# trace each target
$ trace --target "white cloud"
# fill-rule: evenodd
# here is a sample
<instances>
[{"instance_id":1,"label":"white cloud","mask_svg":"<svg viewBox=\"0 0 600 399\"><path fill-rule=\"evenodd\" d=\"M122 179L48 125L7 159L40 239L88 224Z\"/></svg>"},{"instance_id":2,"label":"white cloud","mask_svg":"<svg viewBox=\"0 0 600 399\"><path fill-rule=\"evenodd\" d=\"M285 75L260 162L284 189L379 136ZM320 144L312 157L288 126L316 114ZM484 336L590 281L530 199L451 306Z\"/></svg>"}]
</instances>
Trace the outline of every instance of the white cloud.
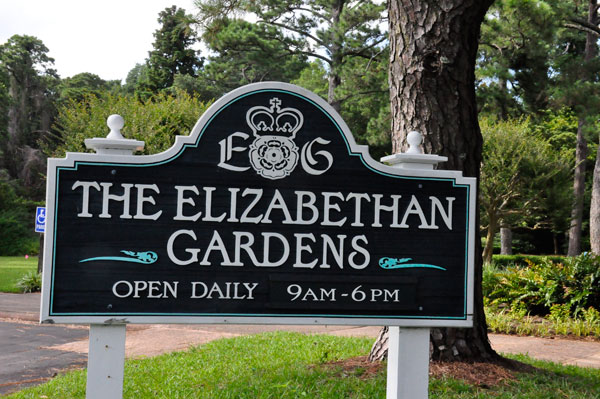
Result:
<instances>
[{"instance_id":1,"label":"white cloud","mask_svg":"<svg viewBox=\"0 0 600 399\"><path fill-rule=\"evenodd\" d=\"M49 55L55 59L55 67L62 78L85 72L94 73L107 80L124 80L128 72L138 63L143 63L152 47L154 31L159 27L157 20L159 12L172 5L176 5L190 13L195 13L192 0L106 0L100 1L78 0L2 0L0 18L0 43L5 43L13 34L30 35L42 40L49 50Z\"/></svg>"}]
</instances>

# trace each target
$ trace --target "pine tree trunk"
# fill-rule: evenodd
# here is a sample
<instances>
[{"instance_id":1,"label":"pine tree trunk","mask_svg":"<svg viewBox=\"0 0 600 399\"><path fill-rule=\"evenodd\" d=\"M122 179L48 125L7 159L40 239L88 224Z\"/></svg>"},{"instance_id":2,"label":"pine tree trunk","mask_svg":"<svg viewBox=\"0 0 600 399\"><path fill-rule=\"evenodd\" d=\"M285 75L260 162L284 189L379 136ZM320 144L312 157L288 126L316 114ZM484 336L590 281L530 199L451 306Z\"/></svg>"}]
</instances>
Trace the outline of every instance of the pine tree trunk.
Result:
<instances>
[{"instance_id":1,"label":"pine tree trunk","mask_svg":"<svg viewBox=\"0 0 600 399\"><path fill-rule=\"evenodd\" d=\"M343 64L342 46L340 42L342 38L338 37L338 29L332 29L331 46L329 50L331 53L331 61L328 79L328 103L339 113L341 108L341 103L336 97L336 89L341 83L340 73L339 70ZM344 1L338 0L332 4L332 9L331 11L332 19L331 25L336 28L339 26L341 14L344 6Z\"/></svg>"},{"instance_id":2,"label":"pine tree trunk","mask_svg":"<svg viewBox=\"0 0 600 399\"><path fill-rule=\"evenodd\" d=\"M512 231L511 229L506 227L502 227L500 230L501 244L501 250L500 254L503 255L511 255L513 254L512 245Z\"/></svg>"},{"instance_id":3,"label":"pine tree trunk","mask_svg":"<svg viewBox=\"0 0 600 399\"><path fill-rule=\"evenodd\" d=\"M482 147L482 138L478 124L475 94L475 65L480 27L486 12L494 0L460 0L428 1L390 0L388 4L390 41L390 90L392 117L392 134L393 152L400 152L404 146L406 135L412 130L417 130L424 134L424 153L443 155L449 159L443 168L463 171L464 176L479 177ZM433 349L432 358L447 360L470 359L490 359L498 356L490 346L487 333L481 288L482 268L481 243L476 239L475 264L474 327L469 329L444 328L430 330ZM475 225L480 225L478 215Z\"/></svg>"},{"instance_id":4,"label":"pine tree trunk","mask_svg":"<svg viewBox=\"0 0 600 399\"><path fill-rule=\"evenodd\" d=\"M494 215L489 215L489 221L487 231L486 239L486 243L485 247L483 251L483 263L491 263L492 259L494 244L495 235L497 227L498 227L498 223Z\"/></svg>"},{"instance_id":5,"label":"pine tree trunk","mask_svg":"<svg viewBox=\"0 0 600 399\"><path fill-rule=\"evenodd\" d=\"M590 235L591 251L596 254L600 254L600 147L599 145L597 152L595 165L593 173L592 195L590 207Z\"/></svg>"},{"instance_id":6,"label":"pine tree trunk","mask_svg":"<svg viewBox=\"0 0 600 399\"><path fill-rule=\"evenodd\" d=\"M585 190L585 160L587 156L587 142L583 134L583 129L585 122L581 117L578 124L576 150L576 164L574 176L573 195L573 202L571 214L571 222L569 232L568 256L578 256L581 252L582 225L583 221L584 196Z\"/></svg>"},{"instance_id":7,"label":"pine tree trunk","mask_svg":"<svg viewBox=\"0 0 600 399\"><path fill-rule=\"evenodd\" d=\"M588 149L587 142L584 136L584 130L586 123L584 116L580 116L578 125L576 149L576 164L574 180L574 194L573 205L571 215L571 224L569 232L569 242L567 255L572 256L578 256L581 252L581 248L583 217L585 186L585 161L587 157ZM586 64L595 58L598 53L598 35L591 31L586 34L586 42L584 56L584 60ZM588 5L588 15L587 22L596 27L600 21L598 14L598 10L599 6L596 0L589 0ZM581 75L582 81L590 81L595 76L590 76L589 68L583 67Z\"/></svg>"},{"instance_id":8,"label":"pine tree trunk","mask_svg":"<svg viewBox=\"0 0 600 399\"><path fill-rule=\"evenodd\" d=\"M590 206L590 237L591 251L600 255L600 146L597 151L595 164L593 173L592 196ZM589 31L586 36L586 60L590 60L596 57L598 53L598 36ZM600 5L596 4L596 0L590 0L588 12L588 22L597 26L600 21L600 17L598 13Z\"/></svg>"}]
</instances>

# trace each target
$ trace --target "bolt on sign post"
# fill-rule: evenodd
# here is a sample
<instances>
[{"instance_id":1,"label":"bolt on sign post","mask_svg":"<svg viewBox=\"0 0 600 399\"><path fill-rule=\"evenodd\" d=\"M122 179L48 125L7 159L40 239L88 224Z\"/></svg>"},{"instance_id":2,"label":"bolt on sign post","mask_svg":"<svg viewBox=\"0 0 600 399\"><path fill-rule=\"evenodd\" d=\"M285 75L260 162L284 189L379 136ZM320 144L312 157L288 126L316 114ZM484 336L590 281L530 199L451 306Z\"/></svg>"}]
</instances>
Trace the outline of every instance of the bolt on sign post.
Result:
<instances>
[{"instance_id":1,"label":"bolt on sign post","mask_svg":"<svg viewBox=\"0 0 600 399\"><path fill-rule=\"evenodd\" d=\"M437 171L431 166L442 157L419 154L415 147L405 158L389 157L390 166L372 160L366 147L357 145L344 121L324 100L312 93L291 84L273 82L248 85L228 93L203 114L188 137L178 137L173 147L161 154L138 156L129 155L138 142L124 144L114 122L109 136L105 147L89 141L98 154L68 153L66 158L48 160L47 221L41 322L122 325L128 323L226 323L387 325L420 330L441 326L469 327L472 323L475 180L455 171Z\"/></svg>"}]
</instances>

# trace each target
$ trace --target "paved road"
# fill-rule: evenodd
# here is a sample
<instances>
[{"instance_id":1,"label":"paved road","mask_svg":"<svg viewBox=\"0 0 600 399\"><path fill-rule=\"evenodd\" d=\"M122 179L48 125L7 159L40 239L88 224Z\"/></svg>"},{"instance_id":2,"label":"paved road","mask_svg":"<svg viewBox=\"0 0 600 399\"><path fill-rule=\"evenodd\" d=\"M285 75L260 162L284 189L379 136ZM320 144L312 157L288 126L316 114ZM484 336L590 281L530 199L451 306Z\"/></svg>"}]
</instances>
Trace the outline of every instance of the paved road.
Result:
<instances>
[{"instance_id":1,"label":"paved road","mask_svg":"<svg viewBox=\"0 0 600 399\"><path fill-rule=\"evenodd\" d=\"M43 326L34 323L12 322L0 322L0 395L21 389L27 386L39 384L54 376L59 371L66 368L85 365L88 356L80 353L49 349L47 347L71 342L88 338L88 330L83 328L70 328L49 325Z\"/></svg>"}]
</instances>

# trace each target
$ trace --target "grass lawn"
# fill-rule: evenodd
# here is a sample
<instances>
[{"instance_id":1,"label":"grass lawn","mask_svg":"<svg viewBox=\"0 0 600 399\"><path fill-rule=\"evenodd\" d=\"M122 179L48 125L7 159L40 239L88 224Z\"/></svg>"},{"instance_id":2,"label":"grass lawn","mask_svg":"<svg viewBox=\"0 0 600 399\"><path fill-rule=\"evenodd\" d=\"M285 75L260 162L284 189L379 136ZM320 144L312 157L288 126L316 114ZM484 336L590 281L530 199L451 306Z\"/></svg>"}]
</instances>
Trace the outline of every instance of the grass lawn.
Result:
<instances>
[{"instance_id":1,"label":"grass lawn","mask_svg":"<svg viewBox=\"0 0 600 399\"><path fill-rule=\"evenodd\" d=\"M15 283L25 274L28 272L37 270L38 257L30 257L26 260L24 256L18 256L16 257L0 257L0 292L12 292L16 293L20 292Z\"/></svg>"},{"instance_id":2,"label":"grass lawn","mask_svg":"<svg viewBox=\"0 0 600 399\"><path fill-rule=\"evenodd\" d=\"M374 370L366 366L344 367L338 360L367 355L373 339L366 339L280 332L218 340L185 352L178 352L151 358L126 361L125 370L124 398L208 398L212 399L273 398L384 398L386 385L385 366ZM544 399L566 398L575 399L597 399L600 391L600 370L558 365L519 357L518 360L534 365L536 369L530 372L514 373L514 379L491 386L477 386L449 377L435 377L430 380L430 398L467 399L479 398ZM40 386L24 390L7 397L12 399L23 398L85 398L85 369L64 374Z\"/></svg>"}]
</instances>

